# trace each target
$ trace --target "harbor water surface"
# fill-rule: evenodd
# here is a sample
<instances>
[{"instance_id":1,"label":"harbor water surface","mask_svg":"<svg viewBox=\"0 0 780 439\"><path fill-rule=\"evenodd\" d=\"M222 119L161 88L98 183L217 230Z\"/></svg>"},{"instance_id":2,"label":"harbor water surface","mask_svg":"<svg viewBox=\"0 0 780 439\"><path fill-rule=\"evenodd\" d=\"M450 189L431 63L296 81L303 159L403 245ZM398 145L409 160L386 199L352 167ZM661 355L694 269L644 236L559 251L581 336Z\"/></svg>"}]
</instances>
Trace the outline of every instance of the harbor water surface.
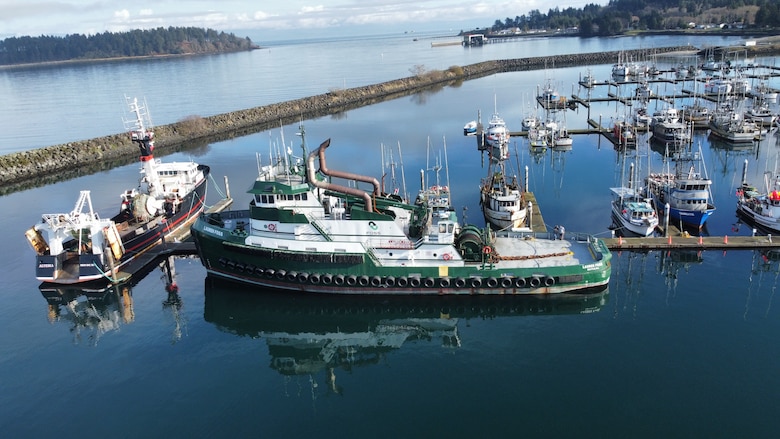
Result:
<instances>
[{"instance_id":1,"label":"harbor water surface","mask_svg":"<svg viewBox=\"0 0 780 439\"><path fill-rule=\"evenodd\" d=\"M780 310L773 303L780 273L779 255L749 251L614 253L610 288L596 295L541 298L365 298L313 297L254 290L208 278L197 258L176 258L127 285L95 295L76 290L45 291L34 278L34 254L23 235L45 213L71 211L81 189L89 189L101 217L115 214L122 192L137 185L138 164L0 196L6 249L0 256L6 305L0 311L0 429L6 437L206 437L235 435L266 437L509 437L774 437L780 426L775 415L780 384ZM417 64L440 69L492 59L677 45L740 42L736 37L679 41L668 37L603 39L558 38L526 40L467 49L458 46L430 47L431 38L407 35L345 41L290 42L253 52L208 57L0 70L0 89L8 102L0 111L3 153L121 132L124 94L146 99L156 124L170 123L193 114L208 115L407 76ZM520 131L520 119L532 109L539 87L551 81L564 96L588 94L576 82L590 70L599 81L609 78L610 64L500 74L301 123L309 149L330 137L329 167L380 177L413 195L420 187L420 172L447 158L438 181L449 185L461 220L482 225L477 188L487 168L473 137L463 137L463 125L481 113L483 121L498 110L512 131ZM611 237L610 188L619 185L630 162L642 172L663 170L662 152L642 135L636 151L624 156L602 136L575 135L572 151L531 152L522 136L511 139L512 167L534 193L549 229L561 223L569 231ZM777 160L778 136L772 132L759 142L738 148L713 141L704 132L695 134L694 147L701 146L717 209L702 232L714 236L752 235L754 229L736 218L734 193L747 160L749 180L758 185ZM207 204L220 200L227 175L236 209L249 203L248 188L271 149L300 147L299 123L275 129L159 156L163 160L194 160L212 167ZM566 112L567 128L585 128L588 118L609 126L627 110L618 103L605 103ZM671 95L693 84L654 83L657 93ZM381 168L382 149L393 151L396 173ZM655 60L663 69L691 59L685 57ZM178 292L165 287L172 267ZM591 96L606 96L607 87L593 89ZM616 91L622 95L634 92L629 84ZM755 61L774 66L775 57Z\"/></svg>"}]
</instances>

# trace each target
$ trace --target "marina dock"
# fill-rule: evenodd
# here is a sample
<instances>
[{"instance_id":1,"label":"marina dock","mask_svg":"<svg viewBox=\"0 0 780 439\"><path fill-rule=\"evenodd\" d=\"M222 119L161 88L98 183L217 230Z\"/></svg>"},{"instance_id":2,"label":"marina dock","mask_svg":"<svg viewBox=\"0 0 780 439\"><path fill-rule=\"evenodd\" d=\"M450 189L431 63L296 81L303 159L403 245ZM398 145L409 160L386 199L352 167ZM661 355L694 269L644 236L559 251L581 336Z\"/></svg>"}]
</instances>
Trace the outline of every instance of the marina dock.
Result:
<instances>
[{"instance_id":1,"label":"marina dock","mask_svg":"<svg viewBox=\"0 0 780 439\"><path fill-rule=\"evenodd\" d=\"M165 236L162 243L153 247L118 271L110 279L111 283L115 284L125 282L130 279L149 271L154 268L156 261L168 256L174 256L193 255L197 253L195 244L190 238L190 227L183 227L180 231ZM233 199L228 196L206 210L205 213L220 212L226 209L232 205Z\"/></svg>"},{"instance_id":2,"label":"marina dock","mask_svg":"<svg viewBox=\"0 0 780 439\"><path fill-rule=\"evenodd\" d=\"M608 238L603 239L608 248L613 251L625 250L632 251L671 250L743 250L780 249L780 237L776 238L769 236L710 236L706 237L686 236L670 236L666 237Z\"/></svg>"}]
</instances>

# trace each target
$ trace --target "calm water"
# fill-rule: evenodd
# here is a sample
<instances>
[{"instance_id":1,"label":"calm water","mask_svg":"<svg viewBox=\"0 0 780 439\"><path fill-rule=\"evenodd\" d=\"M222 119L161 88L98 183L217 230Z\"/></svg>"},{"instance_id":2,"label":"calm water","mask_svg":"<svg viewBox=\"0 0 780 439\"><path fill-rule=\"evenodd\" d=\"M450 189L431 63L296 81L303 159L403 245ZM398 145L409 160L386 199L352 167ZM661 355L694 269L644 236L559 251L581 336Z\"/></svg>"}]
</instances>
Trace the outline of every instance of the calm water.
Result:
<instances>
[{"instance_id":1,"label":"calm water","mask_svg":"<svg viewBox=\"0 0 780 439\"><path fill-rule=\"evenodd\" d=\"M90 297L68 290L48 301L33 277L34 257L22 234L45 213L72 210L79 190L88 188L101 215L113 214L121 192L136 182L138 165L129 166L0 197L7 248L0 256L6 305L0 311L0 430L8 437L187 436L468 437L528 435L538 437L774 437L780 425L774 416L780 384L780 309L773 303L780 273L780 261L756 252L616 253L609 291L597 296L545 300L516 298L443 300L317 298L263 294L209 279L197 259L178 258L173 261L179 294L168 295L162 268L117 291ZM535 47L523 42L487 46L483 52L458 47L430 48L429 39L389 38L364 41L300 44L210 58L0 71L2 91L19 96L0 111L2 123L21 127L2 141L30 147L121 131L122 93L145 95L157 123L166 123L193 113L212 114L326 91L329 86L354 86L405 76L414 63L439 68L489 59L528 56L545 44L550 53L598 50L653 46L649 40L539 40ZM485 171L473 140L462 136L463 123L497 109L513 129L529 109L537 87L552 80L564 94L585 93L574 86L584 67L497 75L304 123L310 149L331 137L330 167L380 176L380 146L392 150L405 171L395 179L413 193L419 188L419 173L447 150L449 181L457 208L471 222L481 223L476 188ZM635 155L625 159L598 136L575 136L573 151L531 156L523 139L515 139L513 167L528 170L529 188L536 193L547 225L610 236L609 187L619 185L623 160L645 169L661 170L661 156L642 141ZM748 159L750 181L759 182L764 171L773 168L779 145L775 134L748 149L725 148L698 134L718 207L705 232L714 235L751 234L735 217L733 190ZM209 188L209 203L216 202L226 174L238 209L247 205L246 190L256 172L255 155L282 141L278 129L165 156L164 160L194 160L211 165L216 183ZM568 128L582 128L589 117L606 121L622 114L622 108L604 104L566 113ZM89 83L88 96L65 98L75 80ZM352 54L384 53L374 66L352 60ZM599 80L609 76L610 65L590 66ZM298 140L293 125L283 129L287 145ZM309 75L301 65L318 65L322 73ZM266 58L279 57L273 71Z\"/></svg>"}]
</instances>

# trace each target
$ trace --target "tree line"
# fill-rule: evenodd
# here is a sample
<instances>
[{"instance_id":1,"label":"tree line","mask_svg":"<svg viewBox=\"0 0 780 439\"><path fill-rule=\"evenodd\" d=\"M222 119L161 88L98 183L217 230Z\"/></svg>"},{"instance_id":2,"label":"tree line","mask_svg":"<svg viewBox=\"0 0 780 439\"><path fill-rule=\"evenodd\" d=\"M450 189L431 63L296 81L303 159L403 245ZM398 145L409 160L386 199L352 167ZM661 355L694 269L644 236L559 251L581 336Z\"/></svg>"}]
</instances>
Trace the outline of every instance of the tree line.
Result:
<instances>
[{"instance_id":1,"label":"tree line","mask_svg":"<svg viewBox=\"0 0 780 439\"><path fill-rule=\"evenodd\" d=\"M629 29L654 30L685 28L688 24L682 17L706 17L706 22L696 24L709 25L718 25L722 23L740 23L743 27L760 28L780 28L780 7L775 0L610 0L606 6L587 4L582 9L568 8L562 10L557 7L549 10L547 14L534 10L522 15L502 20L496 20L489 30L494 33L512 29L518 29L525 32L532 30L568 29L576 28L581 36L608 36L621 34ZM745 6L756 11L751 23L748 18ZM707 13L714 8L722 8L725 13L715 14Z\"/></svg>"},{"instance_id":2,"label":"tree line","mask_svg":"<svg viewBox=\"0 0 780 439\"><path fill-rule=\"evenodd\" d=\"M210 29L191 27L161 27L154 29L129 31L120 33L106 32L89 36L78 34L67 35L63 37L48 36L30 37L13 37L0 41L0 65L6 65L74 60L83 60L146 56L230 52L248 50L257 48L249 38L243 38Z\"/></svg>"}]
</instances>

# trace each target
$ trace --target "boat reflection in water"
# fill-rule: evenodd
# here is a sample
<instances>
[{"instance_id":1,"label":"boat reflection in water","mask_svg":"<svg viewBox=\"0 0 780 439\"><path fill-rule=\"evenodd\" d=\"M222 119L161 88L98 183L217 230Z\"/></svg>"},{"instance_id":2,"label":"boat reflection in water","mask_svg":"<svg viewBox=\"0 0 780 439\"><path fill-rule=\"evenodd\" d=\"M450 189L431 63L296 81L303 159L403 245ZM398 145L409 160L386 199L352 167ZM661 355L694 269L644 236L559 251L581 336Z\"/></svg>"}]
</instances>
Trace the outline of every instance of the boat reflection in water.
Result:
<instances>
[{"instance_id":1,"label":"boat reflection in water","mask_svg":"<svg viewBox=\"0 0 780 439\"><path fill-rule=\"evenodd\" d=\"M743 318L748 319L754 317L766 319L769 315L780 278L780 251L775 249L753 250L752 264L747 283L747 292L745 300L745 308Z\"/></svg>"},{"instance_id":2,"label":"boat reflection in water","mask_svg":"<svg viewBox=\"0 0 780 439\"><path fill-rule=\"evenodd\" d=\"M48 304L48 318L51 323L67 322L73 335L73 344L81 344L85 341L94 346L104 334L119 329L121 325L132 323L135 319L131 289L130 285L125 284L117 286L106 287L102 289L84 289L76 287L41 287L40 291Z\"/></svg>"},{"instance_id":3,"label":"boat reflection in water","mask_svg":"<svg viewBox=\"0 0 780 439\"><path fill-rule=\"evenodd\" d=\"M67 322L74 337L74 344L82 344L85 340L94 347L104 334L118 330L123 325L134 323L135 316L132 293L132 288L152 271L156 267L160 268L168 295L162 303L164 308L172 313L175 323L173 338L174 342L181 338L183 323L179 313L182 303L175 280L174 256L162 259L158 264L149 264L150 269L133 277L131 281L114 285L107 284L91 288L44 283L39 286L39 290L47 302L47 317L52 324Z\"/></svg>"},{"instance_id":4,"label":"boat reflection in water","mask_svg":"<svg viewBox=\"0 0 780 439\"><path fill-rule=\"evenodd\" d=\"M511 295L444 296L353 296L310 294L291 294L270 290L260 291L209 276L205 282L205 320L217 326L220 330L237 335L265 339L271 358L271 368L286 376L312 375L325 370L330 391L339 392L334 383L336 368L347 370L357 366L376 364L387 354L402 347L404 343L440 341L444 349L457 349L462 345L458 329L460 320L559 314L584 314L600 311L608 297L608 288L589 294L567 294L544 296Z\"/></svg>"}]
</instances>

